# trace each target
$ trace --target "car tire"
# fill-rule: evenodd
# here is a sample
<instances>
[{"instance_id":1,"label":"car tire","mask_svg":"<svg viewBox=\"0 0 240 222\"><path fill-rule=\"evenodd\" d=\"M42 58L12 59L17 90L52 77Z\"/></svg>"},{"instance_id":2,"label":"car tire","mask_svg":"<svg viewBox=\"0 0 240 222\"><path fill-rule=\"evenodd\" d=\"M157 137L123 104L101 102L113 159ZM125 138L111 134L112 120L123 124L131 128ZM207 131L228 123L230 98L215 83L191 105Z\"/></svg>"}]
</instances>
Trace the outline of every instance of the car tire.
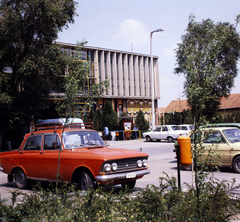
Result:
<instances>
[{"instance_id":1,"label":"car tire","mask_svg":"<svg viewBox=\"0 0 240 222\"><path fill-rule=\"evenodd\" d=\"M90 189L94 187L94 182L91 176L86 171L82 171L80 174L79 182L78 186L79 184L79 189L82 190L86 190Z\"/></svg>"},{"instance_id":2,"label":"car tire","mask_svg":"<svg viewBox=\"0 0 240 222\"><path fill-rule=\"evenodd\" d=\"M146 136L146 142L151 142L152 140L150 136Z\"/></svg>"},{"instance_id":3,"label":"car tire","mask_svg":"<svg viewBox=\"0 0 240 222\"><path fill-rule=\"evenodd\" d=\"M14 182L13 181L13 175L12 174L8 174L8 183Z\"/></svg>"},{"instance_id":4,"label":"car tire","mask_svg":"<svg viewBox=\"0 0 240 222\"><path fill-rule=\"evenodd\" d=\"M172 137L168 137L167 139L169 143L172 143L174 141Z\"/></svg>"},{"instance_id":5,"label":"car tire","mask_svg":"<svg viewBox=\"0 0 240 222\"><path fill-rule=\"evenodd\" d=\"M233 169L236 171L234 172L240 173L240 156L236 156L238 157L234 158L233 163Z\"/></svg>"},{"instance_id":6,"label":"car tire","mask_svg":"<svg viewBox=\"0 0 240 222\"><path fill-rule=\"evenodd\" d=\"M122 183L121 185L123 189L133 189L135 187L136 181L137 180L133 180L125 183Z\"/></svg>"},{"instance_id":7,"label":"car tire","mask_svg":"<svg viewBox=\"0 0 240 222\"><path fill-rule=\"evenodd\" d=\"M27 187L28 183L28 181L25 174L23 170L19 168L20 169L16 169L15 172L15 184L18 188L22 189Z\"/></svg>"}]
</instances>

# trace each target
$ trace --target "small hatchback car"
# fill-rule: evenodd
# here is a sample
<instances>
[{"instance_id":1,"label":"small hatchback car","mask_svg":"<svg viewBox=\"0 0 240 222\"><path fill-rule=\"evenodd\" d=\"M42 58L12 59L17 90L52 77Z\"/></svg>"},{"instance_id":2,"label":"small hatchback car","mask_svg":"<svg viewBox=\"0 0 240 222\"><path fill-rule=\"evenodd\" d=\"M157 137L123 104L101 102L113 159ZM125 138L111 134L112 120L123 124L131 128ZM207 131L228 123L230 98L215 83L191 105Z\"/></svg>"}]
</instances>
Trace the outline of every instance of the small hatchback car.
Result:
<instances>
[{"instance_id":1,"label":"small hatchback car","mask_svg":"<svg viewBox=\"0 0 240 222\"><path fill-rule=\"evenodd\" d=\"M235 172L240 173L240 130L239 128L227 127L211 127L207 128L204 128L200 131L195 134L192 132L187 135L191 138L192 142L195 136L197 140L201 141L202 142L202 146L204 150L203 156L207 156L210 150L210 149L215 153L220 156L220 160L217 161L224 167L228 167L233 168Z\"/></svg>"},{"instance_id":2,"label":"small hatchback car","mask_svg":"<svg viewBox=\"0 0 240 222\"><path fill-rule=\"evenodd\" d=\"M25 188L30 180L52 181L56 181L57 168L59 164L59 180L63 180L72 183L78 184L80 190L85 190L98 184L104 185L108 184L110 185L118 184L127 185L131 188L135 187L136 180L151 172L147 167L148 155L138 151L122 149L108 148L104 143L96 131L90 129L86 129L80 124L73 124L65 126L55 123L51 125L45 126L42 123L40 127L35 127L35 131L26 134L19 149L0 153L0 168L4 173L8 174L9 183L15 179L15 183L18 188Z\"/></svg>"}]
</instances>

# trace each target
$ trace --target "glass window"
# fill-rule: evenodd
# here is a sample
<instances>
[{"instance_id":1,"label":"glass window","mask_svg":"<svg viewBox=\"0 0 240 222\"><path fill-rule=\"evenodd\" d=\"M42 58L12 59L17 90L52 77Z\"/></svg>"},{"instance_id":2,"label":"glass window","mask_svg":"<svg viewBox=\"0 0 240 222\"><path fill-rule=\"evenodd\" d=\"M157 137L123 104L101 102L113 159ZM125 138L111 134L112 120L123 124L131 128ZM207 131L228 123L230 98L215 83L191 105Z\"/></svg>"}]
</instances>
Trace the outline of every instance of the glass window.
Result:
<instances>
[{"instance_id":1,"label":"glass window","mask_svg":"<svg viewBox=\"0 0 240 222\"><path fill-rule=\"evenodd\" d=\"M206 143L226 143L226 142L222 135L220 131L209 131L211 132L206 132L204 133L204 137L203 142Z\"/></svg>"},{"instance_id":2,"label":"glass window","mask_svg":"<svg viewBox=\"0 0 240 222\"><path fill-rule=\"evenodd\" d=\"M162 127L162 131L168 131L168 128L166 127Z\"/></svg>"},{"instance_id":3,"label":"glass window","mask_svg":"<svg viewBox=\"0 0 240 222\"><path fill-rule=\"evenodd\" d=\"M228 141L232 143L240 142L240 130L238 129L225 129L227 130L223 130L223 134L227 137Z\"/></svg>"},{"instance_id":4,"label":"glass window","mask_svg":"<svg viewBox=\"0 0 240 222\"><path fill-rule=\"evenodd\" d=\"M203 132L195 132L197 133L192 133L190 136L192 144L193 142L194 144L194 138L197 144L198 143L201 141L202 133Z\"/></svg>"},{"instance_id":5,"label":"glass window","mask_svg":"<svg viewBox=\"0 0 240 222\"><path fill-rule=\"evenodd\" d=\"M63 136L64 145L65 149L79 148L89 146L103 146L105 145L101 138L100 137L97 132L93 131L72 131L70 132L65 132Z\"/></svg>"},{"instance_id":6,"label":"glass window","mask_svg":"<svg viewBox=\"0 0 240 222\"><path fill-rule=\"evenodd\" d=\"M42 140L42 135L35 135L37 136L33 136L29 138L24 149L25 150L39 150L40 152Z\"/></svg>"},{"instance_id":7,"label":"glass window","mask_svg":"<svg viewBox=\"0 0 240 222\"><path fill-rule=\"evenodd\" d=\"M60 148L60 141L58 135L54 134L50 135L45 135L44 138L44 150L59 150Z\"/></svg>"}]
</instances>

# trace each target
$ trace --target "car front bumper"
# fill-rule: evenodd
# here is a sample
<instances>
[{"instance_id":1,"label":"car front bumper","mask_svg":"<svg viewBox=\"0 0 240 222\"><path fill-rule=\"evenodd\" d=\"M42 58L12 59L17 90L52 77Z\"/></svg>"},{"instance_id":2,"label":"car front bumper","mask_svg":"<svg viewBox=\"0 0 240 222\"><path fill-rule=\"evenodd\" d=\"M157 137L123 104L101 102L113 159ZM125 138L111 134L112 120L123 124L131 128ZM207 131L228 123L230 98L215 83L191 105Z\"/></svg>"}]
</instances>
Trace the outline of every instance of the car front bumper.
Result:
<instances>
[{"instance_id":1,"label":"car front bumper","mask_svg":"<svg viewBox=\"0 0 240 222\"><path fill-rule=\"evenodd\" d=\"M136 178L136 179L150 173L150 171L149 169L145 169L143 170L133 171L121 173L110 174L104 175L100 175L95 178L97 182L103 182L114 181L128 179L132 179Z\"/></svg>"}]
</instances>

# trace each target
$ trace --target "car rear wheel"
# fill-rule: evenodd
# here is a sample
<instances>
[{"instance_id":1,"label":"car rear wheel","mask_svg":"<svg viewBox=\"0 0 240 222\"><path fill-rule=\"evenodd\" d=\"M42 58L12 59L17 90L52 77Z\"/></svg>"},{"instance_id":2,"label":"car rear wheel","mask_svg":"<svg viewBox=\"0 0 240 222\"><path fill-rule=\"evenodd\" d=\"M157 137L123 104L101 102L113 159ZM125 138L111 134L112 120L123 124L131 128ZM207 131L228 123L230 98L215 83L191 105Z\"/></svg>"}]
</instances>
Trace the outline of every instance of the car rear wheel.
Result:
<instances>
[{"instance_id":1,"label":"car rear wheel","mask_svg":"<svg viewBox=\"0 0 240 222\"><path fill-rule=\"evenodd\" d=\"M169 143L173 142L174 141L172 137L168 137L167 139Z\"/></svg>"},{"instance_id":2,"label":"car rear wheel","mask_svg":"<svg viewBox=\"0 0 240 222\"><path fill-rule=\"evenodd\" d=\"M85 171L83 171L80 173L79 184L79 189L82 190L87 190L91 188L93 188L94 184L92 177Z\"/></svg>"},{"instance_id":3,"label":"car rear wheel","mask_svg":"<svg viewBox=\"0 0 240 222\"><path fill-rule=\"evenodd\" d=\"M24 172L22 169L16 169L15 174L15 184L18 188L22 189L27 187L28 181Z\"/></svg>"},{"instance_id":4,"label":"car rear wheel","mask_svg":"<svg viewBox=\"0 0 240 222\"><path fill-rule=\"evenodd\" d=\"M240 173L240 156L239 156L235 158L233 162L233 169L236 171L234 172Z\"/></svg>"},{"instance_id":5,"label":"car rear wheel","mask_svg":"<svg viewBox=\"0 0 240 222\"><path fill-rule=\"evenodd\" d=\"M134 180L124 183L121 184L122 188L124 189L128 188L126 189L133 189L135 187L136 181L137 180Z\"/></svg>"},{"instance_id":6,"label":"car rear wheel","mask_svg":"<svg viewBox=\"0 0 240 222\"><path fill-rule=\"evenodd\" d=\"M150 136L146 136L146 142L151 142L152 140Z\"/></svg>"}]
</instances>

